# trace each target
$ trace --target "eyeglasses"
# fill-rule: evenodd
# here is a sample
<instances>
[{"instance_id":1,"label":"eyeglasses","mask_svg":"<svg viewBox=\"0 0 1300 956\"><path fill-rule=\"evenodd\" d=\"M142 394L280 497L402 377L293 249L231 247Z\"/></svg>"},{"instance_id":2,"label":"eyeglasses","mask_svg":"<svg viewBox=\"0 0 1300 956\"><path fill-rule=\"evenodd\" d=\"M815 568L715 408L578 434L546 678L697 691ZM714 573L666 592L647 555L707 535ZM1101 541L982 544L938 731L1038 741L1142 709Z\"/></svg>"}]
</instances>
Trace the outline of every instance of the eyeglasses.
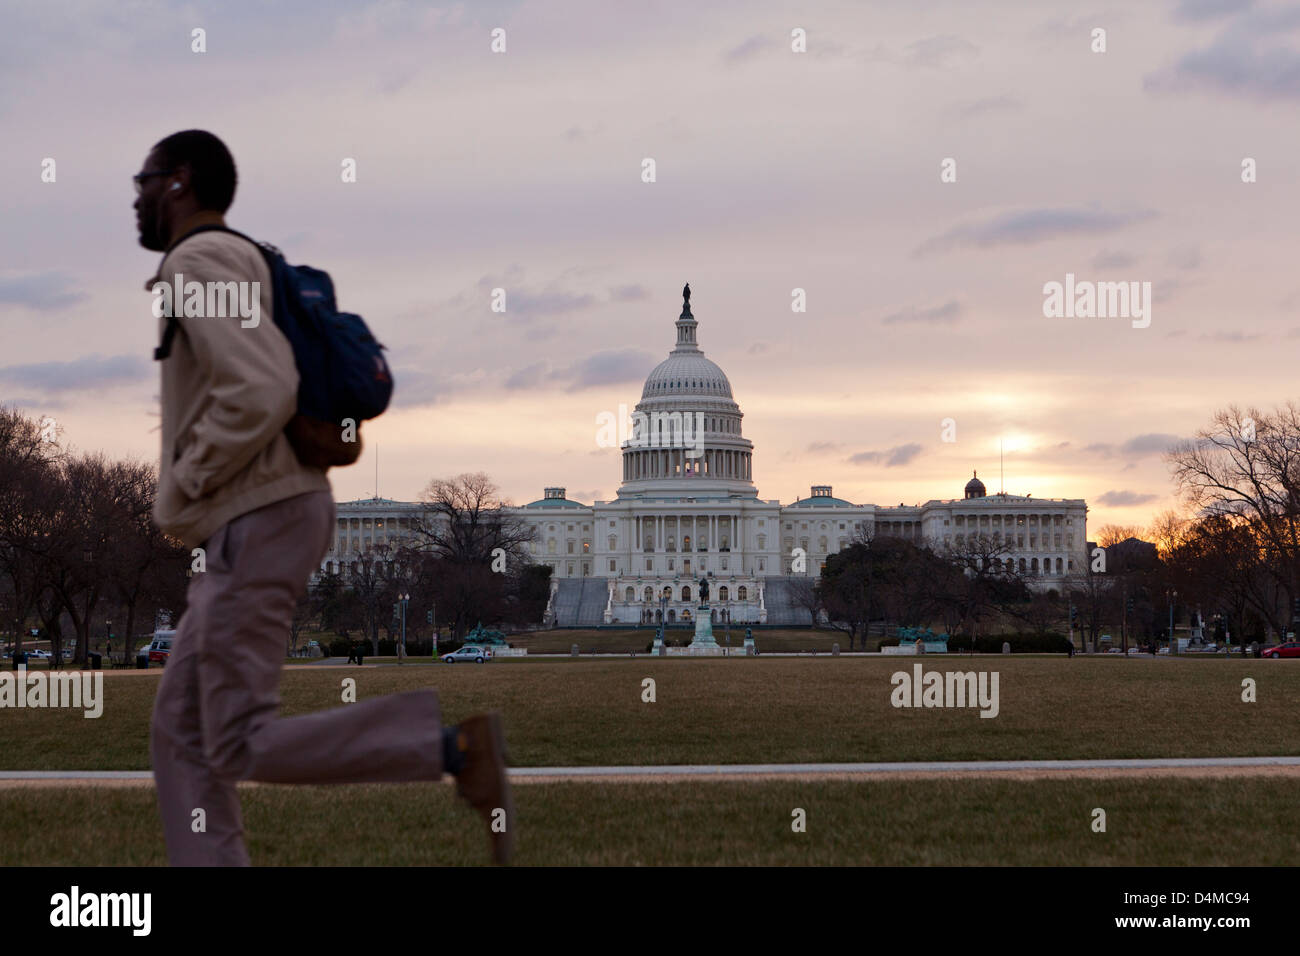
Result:
<instances>
[{"instance_id":1,"label":"eyeglasses","mask_svg":"<svg viewBox=\"0 0 1300 956\"><path fill-rule=\"evenodd\" d=\"M144 181L153 177L169 175L178 171L174 169L159 170L135 174L132 178L137 195L142 194L144 186Z\"/></svg>"}]
</instances>

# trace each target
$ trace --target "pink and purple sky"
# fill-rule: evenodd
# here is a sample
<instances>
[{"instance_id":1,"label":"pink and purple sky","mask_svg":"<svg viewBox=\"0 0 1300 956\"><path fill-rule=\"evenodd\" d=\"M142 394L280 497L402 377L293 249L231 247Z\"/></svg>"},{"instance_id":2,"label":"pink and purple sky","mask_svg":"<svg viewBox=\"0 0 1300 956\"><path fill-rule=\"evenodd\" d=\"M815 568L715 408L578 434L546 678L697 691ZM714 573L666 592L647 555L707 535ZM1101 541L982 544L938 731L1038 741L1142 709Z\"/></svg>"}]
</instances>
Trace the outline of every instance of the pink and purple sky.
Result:
<instances>
[{"instance_id":1,"label":"pink and purple sky","mask_svg":"<svg viewBox=\"0 0 1300 956\"><path fill-rule=\"evenodd\" d=\"M230 145L242 178L229 223L333 274L342 307L362 314L389 348L398 386L393 408L363 429L368 448L357 467L330 472L339 499L373 495L376 444L382 496L414 499L430 478L483 470L518 504L557 484L581 501L614 498L621 472L617 449L596 447L596 415L637 403L644 378L672 347L683 282L690 281L702 350L728 373L754 449L759 496L788 502L824 482L847 500L885 505L958 497L973 468L997 490L999 438L1006 442L1006 491L1088 499L1091 526L1141 523L1175 502L1161 451L1229 403L1266 408L1297 396L1300 296L1294 230L1300 195L1300 6L1244 0L1175 0L1089 7L1070 2L605 3L559 0L534 3L3 3L0 16L0 402L56 418L67 446L156 459L156 325L143 284L158 260L136 244L130 179L155 141L180 128L209 128ZM1145 330L1122 318L1044 318L1042 285L1065 278L1152 282L1155 309ZM490 311L492 288L506 288L508 312ZM340 181L344 157L357 160L357 183ZM939 181L944 158L957 160L957 182ZM192 29L205 29L207 53L191 53ZM806 289L807 312L791 312L792 289ZM657 161L657 182L641 182L643 158ZM507 52L491 52L491 30L505 29ZM808 52L791 52L793 29L806 30ZM957 442L941 442L942 419L956 420ZM40 181L44 158L56 159L57 182ZM1244 158L1256 160L1258 182L1242 183ZM1106 53L1092 53L1094 28L1106 30Z\"/></svg>"}]
</instances>

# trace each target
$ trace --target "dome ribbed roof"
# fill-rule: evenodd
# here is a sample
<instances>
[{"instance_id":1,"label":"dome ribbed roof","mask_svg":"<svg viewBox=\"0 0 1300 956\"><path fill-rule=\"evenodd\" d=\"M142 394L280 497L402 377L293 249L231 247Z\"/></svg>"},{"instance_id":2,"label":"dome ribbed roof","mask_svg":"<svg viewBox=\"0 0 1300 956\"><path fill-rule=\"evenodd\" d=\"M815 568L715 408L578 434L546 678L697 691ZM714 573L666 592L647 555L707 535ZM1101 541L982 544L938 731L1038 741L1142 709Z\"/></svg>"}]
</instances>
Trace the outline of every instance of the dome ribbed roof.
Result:
<instances>
[{"instance_id":1,"label":"dome ribbed roof","mask_svg":"<svg viewBox=\"0 0 1300 956\"><path fill-rule=\"evenodd\" d=\"M973 473L973 478L966 483L964 491L966 498L982 497L986 497L986 488L983 482L979 480L976 473Z\"/></svg>"},{"instance_id":2,"label":"dome ribbed roof","mask_svg":"<svg viewBox=\"0 0 1300 956\"><path fill-rule=\"evenodd\" d=\"M655 367L646 380L642 395L643 399L673 395L702 395L732 399L732 391L728 378L719 366L699 353L678 354L674 353Z\"/></svg>"}]
</instances>

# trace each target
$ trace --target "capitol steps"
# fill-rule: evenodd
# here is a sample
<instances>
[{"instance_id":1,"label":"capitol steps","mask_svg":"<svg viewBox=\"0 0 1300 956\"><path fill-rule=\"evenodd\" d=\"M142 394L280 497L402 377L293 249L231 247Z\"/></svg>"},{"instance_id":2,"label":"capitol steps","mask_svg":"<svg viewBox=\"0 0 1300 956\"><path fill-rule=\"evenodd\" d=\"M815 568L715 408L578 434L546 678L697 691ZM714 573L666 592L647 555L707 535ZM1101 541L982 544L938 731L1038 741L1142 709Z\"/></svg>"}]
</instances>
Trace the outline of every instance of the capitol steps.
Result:
<instances>
[{"instance_id":1,"label":"capitol steps","mask_svg":"<svg viewBox=\"0 0 1300 956\"><path fill-rule=\"evenodd\" d=\"M767 625L808 626L812 625L812 619L809 611L795 603L793 586L796 581L806 581L808 578L769 576L764 581L764 592L767 615L766 621Z\"/></svg>"},{"instance_id":2,"label":"capitol steps","mask_svg":"<svg viewBox=\"0 0 1300 956\"><path fill-rule=\"evenodd\" d=\"M608 579L603 577L585 577L581 578L561 578L556 581L557 587L553 602L556 627L594 627L604 623L604 613L608 600Z\"/></svg>"}]
</instances>

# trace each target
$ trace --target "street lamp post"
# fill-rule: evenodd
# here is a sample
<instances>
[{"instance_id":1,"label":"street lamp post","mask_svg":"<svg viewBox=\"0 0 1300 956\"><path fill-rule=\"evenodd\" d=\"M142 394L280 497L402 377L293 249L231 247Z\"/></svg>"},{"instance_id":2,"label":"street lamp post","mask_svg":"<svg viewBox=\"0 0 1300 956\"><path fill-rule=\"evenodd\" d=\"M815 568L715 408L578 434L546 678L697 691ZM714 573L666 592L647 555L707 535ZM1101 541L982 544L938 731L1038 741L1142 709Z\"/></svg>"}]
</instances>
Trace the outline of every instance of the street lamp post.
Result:
<instances>
[{"instance_id":1,"label":"street lamp post","mask_svg":"<svg viewBox=\"0 0 1300 956\"><path fill-rule=\"evenodd\" d=\"M1174 602L1177 597L1177 591L1172 589L1169 593L1169 627L1168 634L1170 645L1170 653L1173 654L1176 648L1174 633L1174 622L1173 618L1174 608Z\"/></svg>"},{"instance_id":2,"label":"street lamp post","mask_svg":"<svg viewBox=\"0 0 1300 956\"><path fill-rule=\"evenodd\" d=\"M398 660L399 666L403 661L403 659L406 655L406 611L410 598L410 593L400 593L399 598L401 609L401 646Z\"/></svg>"}]
</instances>

